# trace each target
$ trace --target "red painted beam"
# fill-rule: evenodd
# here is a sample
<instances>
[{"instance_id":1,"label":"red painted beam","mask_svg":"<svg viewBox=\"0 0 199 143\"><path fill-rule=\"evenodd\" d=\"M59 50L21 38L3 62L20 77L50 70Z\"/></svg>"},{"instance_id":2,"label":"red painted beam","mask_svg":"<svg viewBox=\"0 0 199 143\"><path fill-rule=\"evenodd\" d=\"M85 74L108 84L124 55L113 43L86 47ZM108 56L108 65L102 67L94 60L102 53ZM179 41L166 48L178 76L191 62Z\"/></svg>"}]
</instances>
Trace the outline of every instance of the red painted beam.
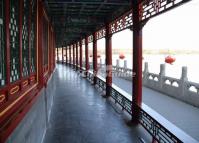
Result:
<instances>
[{"instance_id":1,"label":"red painted beam","mask_svg":"<svg viewBox=\"0 0 199 143\"><path fill-rule=\"evenodd\" d=\"M106 33L107 31L105 39L106 48L105 46L106 50L105 48L106 52L106 96L110 96L111 94L112 78L112 35L110 29L109 24L106 24Z\"/></svg>"},{"instance_id":2,"label":"red painted beam","mask_svg":"<svg viewBox=\"0 0 199 143\"><path fill-rule=\"evenodd\" d=\"M96 84L97 77L96 79L97 75L97 69L98 71L97 66L97 38L96 31L93 35L93 66L94 80L93 84Z\"/></svg>"},{"instance_id":3,"label":"red painted beam","mask_svg":"<svg viewBox=\"0 0 199 143\"><path fill-rule=\"evenodd\" d=\"M134 72L133 80L133 84L132 93L133 93L132 97L132 101L139 106L141 106L142 100L142 28L141 23L139 19L139 5L134 0L133 3L133 74ZM134 104L132 104L132 117L134 121L138 121L140 111L135 110Z\"/></svg>"},{"instance_id":4,"label":"red painted beam","mask_svg":"<svg viewBox=\"0 0 199 143\"><path fill-rule=\"evenodd\" d=\"M86 75L87 77L87 73L89 69L89 62L88 49L88 37L86 37L85 40L85 55L86 69Z\"/></svg>"}]
</instances>

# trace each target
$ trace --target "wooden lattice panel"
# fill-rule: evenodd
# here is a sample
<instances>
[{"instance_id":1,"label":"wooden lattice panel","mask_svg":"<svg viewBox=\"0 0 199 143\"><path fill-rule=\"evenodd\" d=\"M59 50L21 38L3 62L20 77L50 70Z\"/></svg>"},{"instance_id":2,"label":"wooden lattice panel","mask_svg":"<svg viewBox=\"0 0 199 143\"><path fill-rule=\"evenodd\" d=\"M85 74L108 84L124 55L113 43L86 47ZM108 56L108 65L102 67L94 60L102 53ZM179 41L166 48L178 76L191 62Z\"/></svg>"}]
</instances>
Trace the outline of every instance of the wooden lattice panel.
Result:
<instances>
[{"instance_id":1,"label":"wooden lattice panel","mask_svg":"<svg viewBox=\"0 0 199 143\"><path fill-rule=\"evenodd\" d=\"M96 36L97 36L97 40L104 38L106 34L106 29L104 28L100 29L102 30L97 31Z\"/></svg>"},{"instance_id":2,"label":"wooden lattice panel","mask_svg":"<svg viewBox=\"0 0 199 143\"><path fill-rule=\"evenodd\" d=\"M112 22L110 26L111 30L111 32L110 30L111 34L121 31L128 28L133 25L132 15L132 11L130 11L128 12L121 17L117 19L113 22Z\"/></svg>"},{"instance_id":3,"label":"wooden lattice panel","mask_svg":"<svg viewBox=\"0 0 199 143\"><path fill-rule=\"evenodd\" d=\"M19 56L19 1L14 0L10 0L10 21L9 25L10 35L10 67L10 81L11 83L14 82L20 78L19 65L20 67Z\"/></svg>"},{"instance_id":4,"label":"wooden lattice panel","mask_svg":"<svg viewBox=\"0 0 199 143\"><path fill-rule=\"evenodd\" d=\"M140 14L141 20L146 20L152 17L157 16L157 15L162 13L173 8L182 4L190 0L147 0L142 3L142 7L140 9Z\"/></svg>"},{"instance_id":5,"label":"wooden lattice panel","mask_svg":"<svg viewBox=\"0 0 199 143\"><path fill-rule=\"evenodd\" d=\"M25 77L29 75L29 20L28 22L29 18L29 0L24 0L23 3L23 18L22 33L22 65L23 63L22 68L23 66L22 71L22 77Z\"/></svg>"},{"instance_id":6,"label":"wooden lattice panel","mask_svg":"<svg viewBox=\"0 0 199 143\"><path fill-rule=\"evenodd\" d=\"M31 7L31 11L32 9L31 14L31 25L30 40L31 56L30 55L31 61L30 66L30 70L33 74L36 70L36 46L35 41L36 43L35 38L36 36L35 35L36 31L35 33L36 27L35 21L36 17L36 4L35 0L32 0Z\"/></svg>"},{"instance_id":7,"label":"wooden lattice panel","mask_svg":"<svg viewBox=\"0 0 199 143\"><path fill-rule=\"evenodd\" d=\"M6 71L5 66L5 33L4 31L5 27L4 29L5 24L4 15L4 9L5 5L4 4L4 0L1 0L0 3L0 87L1 87L5 85L5 77L6 79L5 75Z\"/></svg>"}]
</instances>

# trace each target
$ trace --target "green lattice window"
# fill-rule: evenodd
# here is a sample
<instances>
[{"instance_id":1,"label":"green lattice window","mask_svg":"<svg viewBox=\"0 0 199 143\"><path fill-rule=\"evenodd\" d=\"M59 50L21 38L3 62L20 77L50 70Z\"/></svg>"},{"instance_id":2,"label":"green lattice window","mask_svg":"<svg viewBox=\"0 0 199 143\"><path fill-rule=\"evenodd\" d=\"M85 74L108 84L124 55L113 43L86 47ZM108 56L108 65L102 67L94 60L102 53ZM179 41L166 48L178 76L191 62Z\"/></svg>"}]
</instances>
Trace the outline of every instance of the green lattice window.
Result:
<instances>
[{"instance_id":1,"label":"green lattice window","mask_svg":"<svg viewBox=\"0 0 199 143\"><path fill-rule=\"evenodd\" d=\"M20 77L20 70L19 51L19 1L17 0L10 0L10 21L9 25L10 33L10 81L11 83L19 79Z\"/></svg>"},{"instance_id":2,"label":"green lattice window","mask_svg":"<svg viewBox=\"0 0 199 143\"><path fill-rule=\"evenodd\" d=\"M23 18L22 33L22 68L23 66L22 71L22 77L25 77L29 75L29 0L24 0L23 3Z\"/></svg>"},{"instance_id":3,"label":"green lattice window","mask_svg":"<svg viewBox=\"0 0 199 143\"><path fill-rule=\"evenodd\" d=\"M36 43L35 39L36 40L35 36L36 32L35 33L36 27L36 22L35 24L36 20L35 21L36 17L36 4L35 0L32 0L31 4L32 8L31 17L31 31L30 35L31 43L30 41L31 46L30 44L31 52L31 65L30 70L33 74L36 70L36 46L35 41Z\"/></svg>"},{"instance_id":4,"label":"green lattice window","mask_svg":"<svg viewBox=\"0 0 199 143\"><path fill-rule=\"evenodd\" d=\"M43 28L43 65L48 65L48 24L46 19L44 17Z\"/></svg>"},{"instance_id":5,"label":"green lattice window","mask_svg":"<svg viewBox=\"0 0 199 143\"><path fill-rule=\"evenodd\" d=\"M5 33L4 31L5 27L4 29L5 24L4 15L4 0L1 0L0 3L0 87L4 86L5 85L5 81L6 75L5 76L6 71L5 66Z\"/></svg>"}]
</instances>

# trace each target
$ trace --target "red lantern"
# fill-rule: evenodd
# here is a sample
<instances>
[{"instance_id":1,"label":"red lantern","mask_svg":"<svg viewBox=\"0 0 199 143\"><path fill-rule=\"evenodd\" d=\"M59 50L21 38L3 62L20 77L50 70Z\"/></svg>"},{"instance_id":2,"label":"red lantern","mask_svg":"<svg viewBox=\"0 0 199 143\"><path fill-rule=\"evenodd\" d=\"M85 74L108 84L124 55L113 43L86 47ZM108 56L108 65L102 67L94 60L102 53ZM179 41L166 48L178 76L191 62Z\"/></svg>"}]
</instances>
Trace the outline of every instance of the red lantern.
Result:
<instances>
[{"instance_id":1,"label":"red lantern","mask_svg":"<svg viewBox=\"0 0 199 143\"><path fill-rule=\"evenodd\" d=\"M102 55L97 55L97 58L100 58L101 56Z\"/></svg>"},{"instance_id":2,"label":"red lantern","mask_svg":"<svg viewBox=\"0 0 199 143\"><path fill-rule=\"evenodd\" d=\"M125 55L121 53L119 56L120 59L124 59L125 57Z\"/></svg>"},{"instance_id":3,"label":"red lantern","mask_svg":"<svg viewBox=\"0 0 199 143\"><path fill-rule=\"evenodd\" d=\"M165 63L172 64L173 64L173 61L174 63L176 59L173 57L172 58L169 54L169 56L165 57Z\"/></svg>"}]
</instances>

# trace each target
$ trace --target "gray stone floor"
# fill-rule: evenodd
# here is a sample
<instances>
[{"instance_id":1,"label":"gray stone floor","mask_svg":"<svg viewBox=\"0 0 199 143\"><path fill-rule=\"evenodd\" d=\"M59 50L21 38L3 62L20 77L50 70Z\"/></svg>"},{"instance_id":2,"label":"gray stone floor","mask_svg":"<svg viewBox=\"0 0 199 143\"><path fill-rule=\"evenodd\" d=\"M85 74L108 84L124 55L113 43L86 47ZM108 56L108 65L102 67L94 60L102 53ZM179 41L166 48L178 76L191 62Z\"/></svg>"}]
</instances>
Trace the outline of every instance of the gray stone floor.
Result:
<instances>
[{"instance_id":1,"label":"gray stone floor","mask_svg":"<svg viewBox=\"0 0 199 143\"><path fill-rule=\"evenodd\" d=\"M183 102L171 97L161 93L145 87L143 87L143 102L150 107L160 114L172 123L194 138L199 141L199 108L193 106ZM112 82L122 89L130 94L132 94L132 83L129 81L119 78L114 77Z\"/></svg>"},{"instance_id":2,"label":"gray stone floor","mask_svg":"<svg viewBox=\"0 0 199 143\"><path fill-rule=\"evenodd\" d=\"M114 104L109 100L102 98L99 91L91 85L88 81L81 77L72 69L68 67L60 65L57 65L57 71L55 75L57 85L56 88L56 94L54 97L54 105L53 105L49 123L45 138L43 143L139 143L142 138L146 143L151 141L151 138L146 132L140 125L129 125L129 118L124 114L120 114L113 108L116 108Z\"/></svg>"}]
</instances>

